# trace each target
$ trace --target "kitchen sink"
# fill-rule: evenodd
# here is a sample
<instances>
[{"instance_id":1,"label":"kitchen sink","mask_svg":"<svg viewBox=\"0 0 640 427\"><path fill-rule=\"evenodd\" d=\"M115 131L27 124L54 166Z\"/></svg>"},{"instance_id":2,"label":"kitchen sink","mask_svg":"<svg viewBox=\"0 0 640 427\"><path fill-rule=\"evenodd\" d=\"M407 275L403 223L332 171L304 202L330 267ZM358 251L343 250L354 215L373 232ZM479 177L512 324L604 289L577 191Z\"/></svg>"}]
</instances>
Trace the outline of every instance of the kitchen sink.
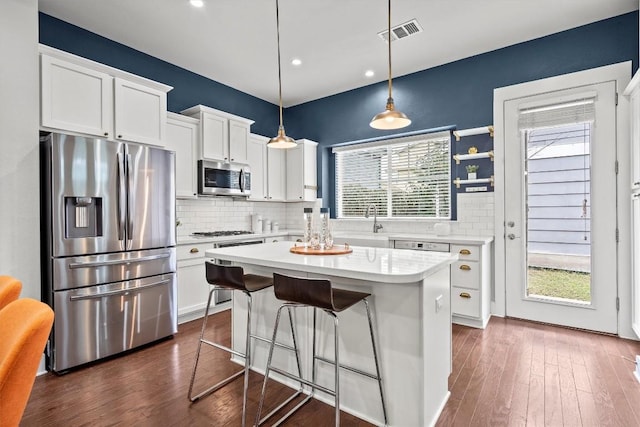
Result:
<instances>
[{"instance_id":1,"label":"kitchen sink","mask_svg":"<svg viewBox=\"0 0 640 427\"><path fill-rule=\"evenodd\" d=\"M334 244L342 244L347 243L353 246L384 247L389 247L389 236L381 233L365 232L358 232L340 231L333 233Z\"/></svg>"}]
</instances>

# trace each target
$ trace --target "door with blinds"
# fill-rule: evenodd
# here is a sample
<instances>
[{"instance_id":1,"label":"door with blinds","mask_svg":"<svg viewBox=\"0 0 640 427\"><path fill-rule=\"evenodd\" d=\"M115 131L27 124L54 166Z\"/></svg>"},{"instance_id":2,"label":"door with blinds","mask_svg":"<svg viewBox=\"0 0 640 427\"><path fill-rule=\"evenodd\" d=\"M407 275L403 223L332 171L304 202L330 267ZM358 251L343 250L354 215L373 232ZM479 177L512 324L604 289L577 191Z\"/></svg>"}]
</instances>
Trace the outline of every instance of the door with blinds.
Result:
<instances>
[{"instance_id":1,"label":"door with blinds","mask_svg":"<svg viewBox=\"0 0 640 427\"><path fill-rule=\"evenodd\" d=\"M616 133L615 82L606 82L507 101L505 105L505 192L506 312L508 316L610 333L617 333L616 222Z\"/></svg>"}]
</instances>

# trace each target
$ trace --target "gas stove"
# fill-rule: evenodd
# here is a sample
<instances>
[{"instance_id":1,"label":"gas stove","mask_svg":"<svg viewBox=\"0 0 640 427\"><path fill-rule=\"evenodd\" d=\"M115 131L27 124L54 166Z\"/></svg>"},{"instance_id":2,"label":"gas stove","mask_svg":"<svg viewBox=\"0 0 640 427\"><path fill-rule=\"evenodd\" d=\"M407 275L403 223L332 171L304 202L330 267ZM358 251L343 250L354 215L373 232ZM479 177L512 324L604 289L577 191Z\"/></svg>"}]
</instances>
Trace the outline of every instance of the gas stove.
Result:
<instances>
[{"instance_id":1,"label":"gas stove","mask_svg":"<svg viewBox=\"0 0 640 427\"><path fill-rule=\"evenodd\" d=\"M197 232L193 232L191 236L200 237L210 237L231 236L253 234L255 234L251 231L237 230L231 231L213 231Z\"/></svg>"}]
</instances>

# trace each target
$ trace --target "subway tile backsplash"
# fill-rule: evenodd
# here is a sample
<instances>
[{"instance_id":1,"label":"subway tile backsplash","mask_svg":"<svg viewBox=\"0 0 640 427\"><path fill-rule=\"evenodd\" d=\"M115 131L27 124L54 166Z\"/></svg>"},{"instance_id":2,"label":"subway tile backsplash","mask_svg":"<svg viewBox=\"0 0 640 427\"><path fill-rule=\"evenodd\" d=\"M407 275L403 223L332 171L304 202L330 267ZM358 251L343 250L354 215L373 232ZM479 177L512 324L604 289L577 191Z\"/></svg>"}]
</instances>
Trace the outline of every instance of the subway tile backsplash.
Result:
<instances>
[{"instance_id":1,"label":"subway tile backsplash","mask_svg":"<svg viewBox=\"0 0 640 427\"><path fill-rule=\"evenodd\" d=\"M269 220L278 222L280 229L303 230L302 213L304 207L313 207L317 217L322 201L289 203L271 202L255 202L223 197L188 200L179 199L176 204L177 220L181 223L177 228L178 237L185 237L196 231L229 230L251 230L251 214L256 213ZM457 195L458 210L457 221L450 221L451 235L494 236L494 193L488 193L462 193ZM409 221L395 220L391 221L379 220L383 227L382 232L411 233L433 233L433 227L438 221ZM332 229L340 231L371 231L373 218L358 220L331 220Z\"/></svg>"},{"instance_id":2,"label":"subway tile backsplash","mask_svg":"<svg viewBox=\"0 0 640 427\"><path fill-rule=\"evenodd\" d=\"M251 230L251 214L256 213L269 220L278 222L280 229L302 229L302 221L287 222L288 218L296 218L296 212L302 212L303 206L315 207L314 203L290 203L268 202L255 202L225 197L215 197L211 198L189 199L177 199L176 204L176 217L179 224L177 231L178 238L188 236L192 233L198 231L229 230Z\"/></svg>"}]
</instances>

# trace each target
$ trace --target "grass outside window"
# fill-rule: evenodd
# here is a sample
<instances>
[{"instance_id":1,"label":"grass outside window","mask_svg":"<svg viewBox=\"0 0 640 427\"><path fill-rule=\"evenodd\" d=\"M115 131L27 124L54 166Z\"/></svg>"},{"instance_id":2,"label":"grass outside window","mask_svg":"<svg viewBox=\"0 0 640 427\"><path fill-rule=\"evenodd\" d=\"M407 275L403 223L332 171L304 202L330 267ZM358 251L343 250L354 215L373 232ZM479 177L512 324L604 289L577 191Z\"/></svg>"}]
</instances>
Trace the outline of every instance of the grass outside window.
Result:
<instances>
[{"instance_id":1,"label":"grass outside window","mask_svg":"<svg viewBox=\"0 0 640 427\"><path fill-rule=\"evenodd\" d=\"M591 302L590 291L590 273L579 272L566 270L533 267L529 267L528 272L528 295L535 295L587 302Z\"/></svg>"}]
</instances>

